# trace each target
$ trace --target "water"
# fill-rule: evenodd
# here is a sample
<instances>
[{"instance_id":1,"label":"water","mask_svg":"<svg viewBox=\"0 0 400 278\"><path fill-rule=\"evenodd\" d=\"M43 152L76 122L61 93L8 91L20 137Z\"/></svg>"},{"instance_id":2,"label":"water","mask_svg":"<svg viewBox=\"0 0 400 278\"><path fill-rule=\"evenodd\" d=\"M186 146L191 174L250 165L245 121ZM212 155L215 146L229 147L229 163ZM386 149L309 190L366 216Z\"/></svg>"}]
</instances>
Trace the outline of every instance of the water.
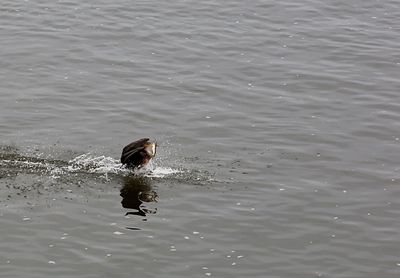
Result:
<instances>
[{"instance_id":1,"label":"water","mask_svg":"<svg viewBox=\"0 0 400 278\"><path fill-rule=\"evenodd\" d=\"M400 201L400 101L399 10L397 1L246 1L89 1L3 1L0 10L1 65L0 70L0 271L4 277L373 277L398 277L400 273L399 221ZM117 163L123 146L142 137L157 139L159 147L156 159L148 170L135 176Z\"/></svg>"}]
</instances>

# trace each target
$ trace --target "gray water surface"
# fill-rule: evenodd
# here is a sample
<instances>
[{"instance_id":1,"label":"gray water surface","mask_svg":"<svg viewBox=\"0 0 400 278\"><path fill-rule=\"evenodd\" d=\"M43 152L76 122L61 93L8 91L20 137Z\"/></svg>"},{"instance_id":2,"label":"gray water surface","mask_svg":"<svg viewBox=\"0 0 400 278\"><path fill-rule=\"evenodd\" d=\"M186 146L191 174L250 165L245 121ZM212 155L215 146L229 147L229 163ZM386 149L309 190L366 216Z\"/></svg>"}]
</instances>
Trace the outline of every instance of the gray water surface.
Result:
<instances>
[{"instance_id":1,"label":"gray water surface","mask_svg":"<svg viewBox=\"0 0 400 278\"><path fill-rule=\"evenodd\" d=\"M3 0L0 11L0 277L322 277L399 277L400 271L400 91L400 7L398 1L210 1L91 1ZM142 137L155 138L160 146L151 171L135 177L118 163L122 146Z\"/></svg>"}]
</instances>

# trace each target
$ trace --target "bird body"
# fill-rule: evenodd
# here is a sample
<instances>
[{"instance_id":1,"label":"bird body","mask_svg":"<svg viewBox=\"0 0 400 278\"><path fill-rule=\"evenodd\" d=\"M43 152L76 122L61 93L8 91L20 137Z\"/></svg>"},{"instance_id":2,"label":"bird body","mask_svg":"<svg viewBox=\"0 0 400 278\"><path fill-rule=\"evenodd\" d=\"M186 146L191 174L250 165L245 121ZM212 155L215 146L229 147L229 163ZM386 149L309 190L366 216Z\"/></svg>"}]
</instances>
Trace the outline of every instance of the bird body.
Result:
<instances>
[{"instance_id":1,"label":"bird body","mask_svg":"<svg viewBox=\"0 0 400 278\"><path fill-rule=\"evenodd\" d=\"M157 146L155 142L151 142L149 138L143 138L129 144L123 148L121 156L121 163L127 167L133 169L137 168L141 168L149 163L151 159L155 156L156 152L156 148Z\"/></svg>"}]
</instances>

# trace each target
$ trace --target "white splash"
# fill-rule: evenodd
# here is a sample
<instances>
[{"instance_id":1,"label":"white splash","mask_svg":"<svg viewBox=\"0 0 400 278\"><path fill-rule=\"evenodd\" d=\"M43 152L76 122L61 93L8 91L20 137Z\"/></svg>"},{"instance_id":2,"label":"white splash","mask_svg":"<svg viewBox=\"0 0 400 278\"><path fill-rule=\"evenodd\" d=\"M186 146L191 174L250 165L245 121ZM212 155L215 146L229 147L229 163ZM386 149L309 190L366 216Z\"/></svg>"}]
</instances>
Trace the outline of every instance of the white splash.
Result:
<instances>
[{"instance_id":1,"label":"white splash","mask_svg":"<svg viewBox=\"0 0 400 278\"><path fill-rule=\"evenodd\" d=\"M100 156L93 155L90 153L85 153L70 160L66 163L64 162L58 163L57 161L45 160L38 161L33 158L28 157L23 159L10 160L2 159L0 161L0 166L26 169L30 171L35 171L43 173L49 173L51 177L56 179L61 177L70 173L76 174L77 173L86 173L103 174L108 180L108 174L113 174L128 175L135 174L147 177L161 178L180 173L184 171L166 167L162 167L151 161L147 166L133 171L122 165L118 159L102 155Z\"/></svg>"},{"instance_id":2,"label":"white splash","mask_svg":"<svg viewBox=\"0 0 400 278\"><path fill-rule=\"evenodd\" d=\"M122 166L119 161L113 158L104 156L93 156L89 153L83 154L74 158L68 162L70 164L67 168L69 172L73 172L80 171L84 170L90 173L102 173L106 174L111 173L118 173L126 171Z\"/></svg>"},{"instance_id":3,"label":"white splash","mask_svg":"<svg viewBox=\"0 0 400 278\"><path fill-rule=\"evenodd\" d=\"M69 172L86 171L90 173L110 174L121 173L130 173L133 171L126 168L116 159L110 157L102 156L92 156L89 152L76 157L68 162L70 164L67 168ZM157 166L151 161L147 166L140 169L134 171L135 174L142 175L147 177L151 177L160 178L175 174L183 172L180 170L174 169L167 167L163 167Z\"/></svg>"},{"instance_id":4,"label":"white splash","mask_svg":"<svg viewBox=\"0 0 400 278\"><path fill-rule=\"evenodd\" d=\"M171 175L177 174L183 172L180 170L174 169L167 167L157 167L147 174L147 176L152 177L160 178Z\"/></svg>"}]
</instances>

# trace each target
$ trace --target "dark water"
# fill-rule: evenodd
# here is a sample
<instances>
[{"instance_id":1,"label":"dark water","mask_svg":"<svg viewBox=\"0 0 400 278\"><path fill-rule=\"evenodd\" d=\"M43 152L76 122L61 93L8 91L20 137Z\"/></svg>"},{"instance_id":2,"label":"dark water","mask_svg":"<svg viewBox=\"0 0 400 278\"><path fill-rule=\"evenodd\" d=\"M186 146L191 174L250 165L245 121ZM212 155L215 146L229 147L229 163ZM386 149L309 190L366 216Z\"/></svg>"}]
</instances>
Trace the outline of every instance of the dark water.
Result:
<instances>
[{"instance_id":1,"label":"dark water","mask_svg":"<svg viewBox=\"0 0 400 278\"><path fill-rule=\"evenodd\" d=\"M399 277L400 271L400 91L400 9L397 1L180 1L50 1L2 1L0 9L0 232L0 277ZM150 171L135 178L117 162L122 146L146 135L159 142L158 155Z\"/></svg>"}]
</instances>

